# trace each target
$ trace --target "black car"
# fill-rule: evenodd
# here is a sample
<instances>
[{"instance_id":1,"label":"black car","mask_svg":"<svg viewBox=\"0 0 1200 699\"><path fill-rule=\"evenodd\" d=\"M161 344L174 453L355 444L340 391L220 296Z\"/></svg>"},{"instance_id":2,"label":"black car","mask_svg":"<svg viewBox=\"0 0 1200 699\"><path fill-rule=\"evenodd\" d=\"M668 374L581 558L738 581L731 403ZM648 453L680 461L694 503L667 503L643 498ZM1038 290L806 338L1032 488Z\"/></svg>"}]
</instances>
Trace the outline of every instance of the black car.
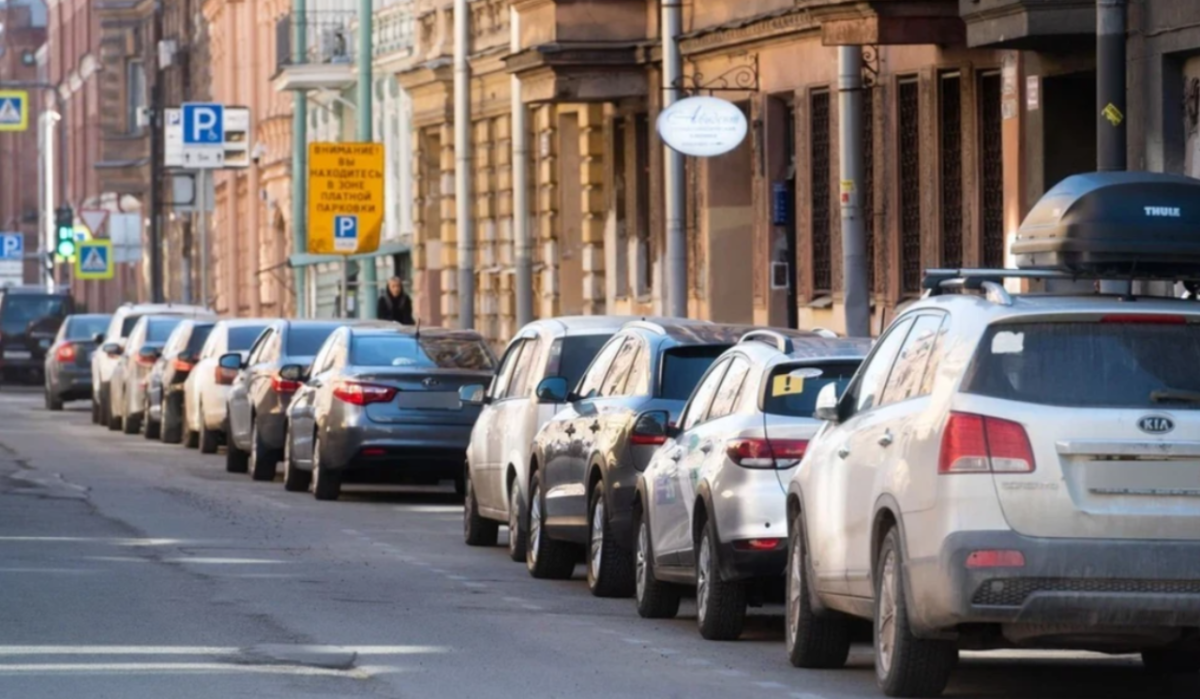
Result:
<instances>
[{"instance_id":1,"label":"black car","mask_svg":"<svg viewBox=\"0 0 1200 699\"><path fill-rule=\"evenodd\" d=\"M111 319L110 315L93 314L69 315L61 325L59 331L44 360L45 389L45 403L48 410L62 410L64 402L78 400L90 400L92 393L90 362L91 353L96 349L95 335L104 332Z\"/></svg>"},{"instance_id":2,"label":"black car","mask_svg":"<svg viewBox=\"0 0 1200 699\"><path fill-rule=\"evenodd\" d=\"M71 296L65 291L52 293L41 287L7 287L0 290L0 370L5 381L40 382L45 357L65 317L72 313L73 305Z\"/></svg>"}]
</instances>

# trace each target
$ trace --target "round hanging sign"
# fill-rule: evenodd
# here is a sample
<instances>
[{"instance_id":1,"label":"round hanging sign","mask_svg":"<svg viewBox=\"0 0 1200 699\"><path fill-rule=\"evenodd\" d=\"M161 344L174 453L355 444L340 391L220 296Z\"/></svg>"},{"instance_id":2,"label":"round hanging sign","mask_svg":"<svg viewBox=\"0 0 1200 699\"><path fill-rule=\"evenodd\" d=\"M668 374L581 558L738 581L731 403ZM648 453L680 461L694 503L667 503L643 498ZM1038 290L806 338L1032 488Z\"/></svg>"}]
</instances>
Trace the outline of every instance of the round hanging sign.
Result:
<instances>
[{"instance_id":1,"label":"round hanging sign","mask_svg":"<svg viewBox=\"0 0 1200 699\"><path fill-rule=\"evenodd\" d=\"M675 103L660 114L657 123L657 129L664 142L672 149L685 155L700 157L711 157L728 153L740 145L745 138L748 130L747 120L742 110L732 103L722 99L702 96L683 99Z\"/></svg>"}]
</instances>

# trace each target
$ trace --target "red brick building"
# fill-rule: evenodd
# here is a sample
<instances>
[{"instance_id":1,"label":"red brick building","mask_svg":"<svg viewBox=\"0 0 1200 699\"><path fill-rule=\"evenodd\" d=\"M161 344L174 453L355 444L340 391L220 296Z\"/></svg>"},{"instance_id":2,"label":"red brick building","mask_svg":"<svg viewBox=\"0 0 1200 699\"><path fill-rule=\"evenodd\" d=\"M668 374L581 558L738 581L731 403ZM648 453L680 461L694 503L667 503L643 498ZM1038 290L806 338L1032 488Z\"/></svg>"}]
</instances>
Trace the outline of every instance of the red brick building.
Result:
<instances>
[{"instance_id":1,"label":"red brick building","mask_svg":"<svg viewBox=\"0 0 1200 699\"><path fill-rule=\"evenodd\" d=\"M30 91L26 130L0 132L0 231L24 233L26 253L40 251L39 210L38 116L41 102L39 93ZM37 65L37 51L46 38L46 14L40 0L11 1L0 3L0 82L36 82L38 78ZM30 284L41 282L41 270L38 259L28 258L24 267L24 282Z\"/></svg>"}]
</instances>

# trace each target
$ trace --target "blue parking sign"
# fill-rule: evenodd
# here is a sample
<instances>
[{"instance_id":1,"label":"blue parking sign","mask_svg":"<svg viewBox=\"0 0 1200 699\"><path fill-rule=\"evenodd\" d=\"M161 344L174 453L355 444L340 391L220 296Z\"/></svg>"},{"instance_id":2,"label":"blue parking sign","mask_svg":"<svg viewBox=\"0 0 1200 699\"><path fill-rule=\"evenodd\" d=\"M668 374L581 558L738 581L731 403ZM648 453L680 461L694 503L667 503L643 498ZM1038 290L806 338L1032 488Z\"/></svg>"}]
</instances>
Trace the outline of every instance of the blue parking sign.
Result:
<instances>
[{"instance_id":1,"label":"blue parking sign","mask_svg":"<svg viewBox=\"0 0 1200 699\"><path fill-rule=\"evenodd\" d=\"M23 233L17 232L10 233L0 233L0 260L15 260L19 261L24 258Z\"/></svg>"},{"instance_id":2,"label":"blue parking sign","mask_svg":"<svg viewBox=\"0 0 1200 699\"><path fill-rule=\"evenodd\" d=\"M196 103L187 103L182 106L183 136L184 145L202 146L222 146L225 140L224 129L224 107L220 104Z\"/></svg>"},{"instance_id":3,"label":"blue parking sign","mask_svg":"<svg viewBox=\"0 0 1200 699\"><path fill-rule=\"evenodd\" d=\"M351 215L334 216L334 247L337 252L353 252L357 250L358 244L358 217Z\"/></svg>"}]
</instances>

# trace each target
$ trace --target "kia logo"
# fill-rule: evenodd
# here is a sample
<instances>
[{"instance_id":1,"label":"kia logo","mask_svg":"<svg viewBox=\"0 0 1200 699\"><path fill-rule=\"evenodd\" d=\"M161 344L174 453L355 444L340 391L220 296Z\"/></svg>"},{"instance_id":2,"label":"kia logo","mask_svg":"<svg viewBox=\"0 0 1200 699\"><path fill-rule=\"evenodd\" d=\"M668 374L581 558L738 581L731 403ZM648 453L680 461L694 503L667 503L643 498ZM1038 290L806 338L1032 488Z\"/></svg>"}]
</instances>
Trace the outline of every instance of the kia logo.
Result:
<instances>
[{"instance_id":1,"label":"kia logo","mask_svg":"<svg viewBox=\"0 0 1200 699\"><path fill-rule=\"evenodd\" d=\"M423 380L424 386L431 388L440 385L440 383L437 379L433 378L427 378Z\"/></svg>"},{"instance_id":2,"label":"kia logo","mask_svg":"<svg viewBox=\"0 0 1200 699\"><path fill-rule=\"evenodd\" d=\"M1175 426L1173 420L1164 416L1156 416L1152 415L1141 418L1138 423L1138 427L1145 433L1158 435L1170 433L1174 430Z\"/></svg>"}]
</instances>

